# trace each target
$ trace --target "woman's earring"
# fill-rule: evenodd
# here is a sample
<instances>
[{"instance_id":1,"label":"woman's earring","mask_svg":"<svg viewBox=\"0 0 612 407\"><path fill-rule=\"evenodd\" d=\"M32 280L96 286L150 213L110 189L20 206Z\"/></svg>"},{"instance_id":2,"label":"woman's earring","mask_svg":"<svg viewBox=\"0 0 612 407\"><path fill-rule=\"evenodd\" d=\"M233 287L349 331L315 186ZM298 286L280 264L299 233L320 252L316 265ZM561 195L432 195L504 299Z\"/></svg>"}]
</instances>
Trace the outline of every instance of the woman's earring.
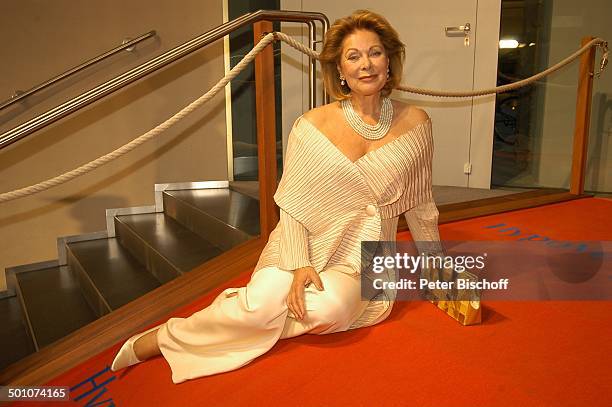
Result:
<instances>
[{"instance_id":1,"label":"woman's earring","mask_svg":"<svg viewBox=\"0 0 612 407\"><path fill-rule=\"evenodd\" d=\"M341 74L339 77L341 81L341 85L344 86L346 82L345 83L345 79Z\"/></svg>"},{"instance_id":2,"label":"woman's earring","mask_svg":"<svg viewBox=\"0 0 612 407\"><path fill-rule=\"evenodd\" d=\"M389 72L390 72L388 67L387 69L387 79L388 79L390 75Z\"/></svg>"}]
</instances>

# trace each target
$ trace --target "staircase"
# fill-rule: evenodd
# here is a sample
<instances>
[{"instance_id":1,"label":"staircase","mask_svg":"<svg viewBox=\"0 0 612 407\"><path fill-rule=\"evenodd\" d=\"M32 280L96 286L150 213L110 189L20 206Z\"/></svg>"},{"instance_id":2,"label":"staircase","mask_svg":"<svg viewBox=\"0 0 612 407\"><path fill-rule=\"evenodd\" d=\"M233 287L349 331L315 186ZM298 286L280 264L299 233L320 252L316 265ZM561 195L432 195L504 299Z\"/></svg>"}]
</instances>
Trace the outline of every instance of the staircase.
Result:
<instances>
[{"instance_id":1,"label":"staircase","mask_svg":"<svg viewBox=\"0 0 612 407\"><path fill-rule=\"evenodd\" d=\"M259 202L257 198L256 183L219 181L155 185L155 206L112 209L106 210L107 230L91 234L58 238L58 260L15 267L6 270L9 291L16 293L15 297L1 300L5 328L0 340L5 349L12 349L0 362L0 370L31 353L35 352L158 287L178 277L227 250L259 235Z\"/></svg>"}]
</instances>

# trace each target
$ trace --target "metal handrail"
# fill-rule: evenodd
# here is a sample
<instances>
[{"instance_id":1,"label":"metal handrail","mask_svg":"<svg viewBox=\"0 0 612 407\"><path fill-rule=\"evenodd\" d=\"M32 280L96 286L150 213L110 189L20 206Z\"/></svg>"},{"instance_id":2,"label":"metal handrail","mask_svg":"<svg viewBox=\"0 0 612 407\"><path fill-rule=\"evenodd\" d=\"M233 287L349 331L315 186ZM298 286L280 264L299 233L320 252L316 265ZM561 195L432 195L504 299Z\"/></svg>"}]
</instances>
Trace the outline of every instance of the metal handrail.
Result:
<instances>
[{"instance_id":1,"label":"metal handrail","mask_svg":"<svg viewBox=\"0 0 612 407\"><path fill-rule=\"evenodd\" d=\"M323 36L329 27L329 21L323 13L312 12L273 10L258 10L258 11L246 14L231 21L222 24L197 37L162 54L74 98L28 121L5 132L0 135L0 150L24 137L109 94L205 46L244 26L261 20L289 22L303 22L308 24L310 44L311 48L316 42L316 32L314 22L318 21L322 24ZM310 101L313 108L315 99L315 71L312 66L309 73L310 85Z\"/></svg>"},{"instance_id":2,"label":"metal handrail","mask_svg":"<svg viewBox=\"0 0 612 407\"><path fill-rule=\"evenodd\" d=\"M11 97L0 104L0 110L1 110L21 100L50 86L99 62L125 49L129 49L138 43L156 35L156 31L152 30L136 38L125 41L120 45L79 65L28 90L24 92L22 91L17 91Z\"/></svg>"}]
</instances>

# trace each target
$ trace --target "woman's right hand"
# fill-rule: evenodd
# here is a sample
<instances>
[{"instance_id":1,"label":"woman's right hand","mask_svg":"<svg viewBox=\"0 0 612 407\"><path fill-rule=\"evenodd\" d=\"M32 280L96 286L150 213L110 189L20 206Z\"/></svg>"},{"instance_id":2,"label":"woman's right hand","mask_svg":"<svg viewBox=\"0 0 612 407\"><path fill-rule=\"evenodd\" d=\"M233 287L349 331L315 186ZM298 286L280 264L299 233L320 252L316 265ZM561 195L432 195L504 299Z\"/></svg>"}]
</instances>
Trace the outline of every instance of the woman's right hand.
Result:
<instances>
[{"instance_id":1,"label":"woman's right hand","mask_svg":"<svg viewBox=\"0 0 612 407\"><path fill-rule=\"evenodd\" d=\"M305 302L304 297L305 287L312 283L321 291L324 290L322 282L319 275L312 266L295 269L293 280L286 302L289 309L300 320L304 319L305 309Z\"/></svg>"}]
</instances>

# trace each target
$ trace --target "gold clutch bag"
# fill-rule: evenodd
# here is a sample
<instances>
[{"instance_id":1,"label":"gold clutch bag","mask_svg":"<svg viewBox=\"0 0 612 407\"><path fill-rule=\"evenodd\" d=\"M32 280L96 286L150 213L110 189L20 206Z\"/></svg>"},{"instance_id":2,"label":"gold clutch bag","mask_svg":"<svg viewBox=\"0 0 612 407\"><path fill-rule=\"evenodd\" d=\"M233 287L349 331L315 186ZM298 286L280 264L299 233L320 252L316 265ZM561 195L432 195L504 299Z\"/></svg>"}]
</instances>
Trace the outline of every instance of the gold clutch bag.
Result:
<instances>
[{"instance_id":1,"label":"gold clutch bag","mask_svg":"<svg viewBox=\"0 0 612 407\"><path fill-rule=\"evenodd\" d=\"M428 269L421 272L421 278L425 278L430 281L452 282L451 288L447 289L428 289L424 290L424 297L431 302L448 315L463 325L473 325L481 323L481 295L480 290L471 288L461 289L457 289L457 279L463 279L468 281L465 285L469 287L469 282L478 282L478 277L472 273L466 271L458 273L451 269Z\"/></svg>"}]
</instances>

